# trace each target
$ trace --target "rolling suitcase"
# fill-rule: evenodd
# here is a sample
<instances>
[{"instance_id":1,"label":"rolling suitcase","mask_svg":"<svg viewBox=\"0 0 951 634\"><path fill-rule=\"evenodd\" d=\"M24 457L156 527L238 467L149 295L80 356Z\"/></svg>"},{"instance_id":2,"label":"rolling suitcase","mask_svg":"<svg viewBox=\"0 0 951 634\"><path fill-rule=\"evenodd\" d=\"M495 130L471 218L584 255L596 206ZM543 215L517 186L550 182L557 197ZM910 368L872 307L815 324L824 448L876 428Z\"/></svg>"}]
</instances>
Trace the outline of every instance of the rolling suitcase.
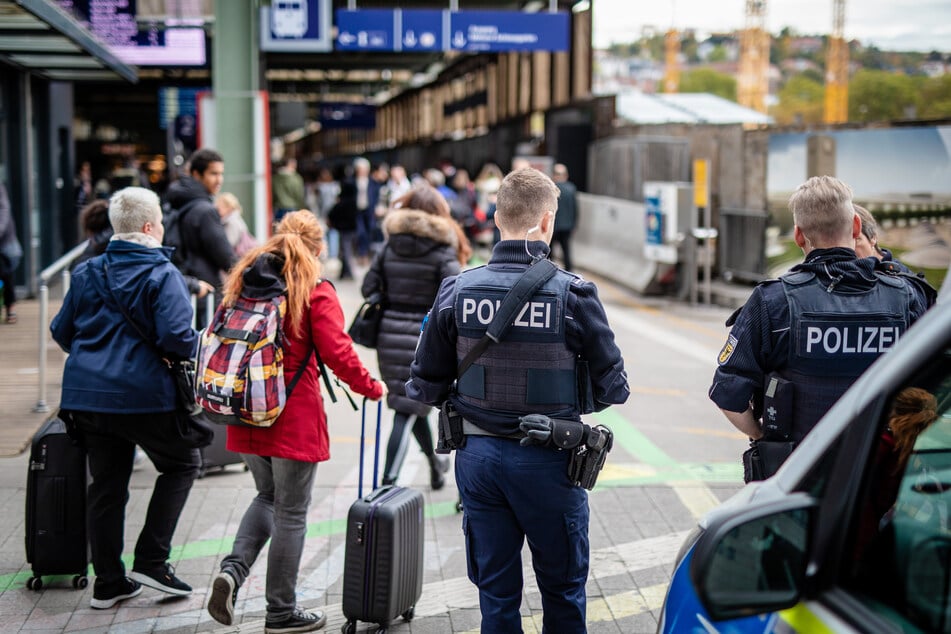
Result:
<instances>
[{"instance_id":1,"label":"rolling suitcase","mask_svg":"<svg viewBox=\"0 0 951 634\"><path fill-rule=\"evenodd\" d=\"M25 524L26 528L25 544L27 561L32 565L33 575L27 582L27 587L38 592L43 586L42 575L74 574L72 582L74 588L81 589L87 587L88 551L86 528L86 497L87 471L85 450L68 435L66 425L57 415L46 421L32 439L26 494Z\"/></svg>"},{"instance_id":2,"label":"rolling suitcase","mask_svg":"<svg viewBox=\"0 0 951 634\"><path fill-rule=\"evenodd\" d=\"M214 433L213 441L208 446L204 447L200 450L202 463L199 473L200 478L205 476L209 470L214 469L224 470L226 466L234 464L243 464L243 460L240 454L226 449L226 444L227 432L224 427L216 425L212 425Z\"/></svg>"},{"instance_id":3,"label":"rolling suitcase","mask_svg":"<svg viewBox=\"0 0 951 634\"><path fill-rule=\"evenodd\" d=\"M389 623L400 616L407 620L413 619L415 606L422 593L424 528L423 521L423 495L417 490L390 485L377 487L382 403L378 403L373 480L374 490L364 498L363 491L366 403L364 399L362 418L358 498L349 509L346 533L342 610L347 621L341 630L346 634L356 632L356 621L379 623L378 633L384 633Z\"/></svg>"}]
</instances>

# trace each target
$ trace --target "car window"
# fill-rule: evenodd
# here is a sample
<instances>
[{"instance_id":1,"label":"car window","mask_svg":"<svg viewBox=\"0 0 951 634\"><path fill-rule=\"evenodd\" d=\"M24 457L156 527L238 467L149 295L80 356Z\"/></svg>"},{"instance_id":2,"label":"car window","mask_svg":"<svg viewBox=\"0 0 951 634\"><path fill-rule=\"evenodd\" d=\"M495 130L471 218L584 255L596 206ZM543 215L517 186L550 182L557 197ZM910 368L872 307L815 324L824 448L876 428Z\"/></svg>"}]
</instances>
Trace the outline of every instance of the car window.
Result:
<instances>
[{"instance_id":1,"label":"car window","mask_svg":"<svg viewBox=\"0 0 951 634\"><path fill-rule=\"evenodd\" d=\"M903 631L951 632L951 350L945 350L921 373L891 396L879 425L880 435L870 458L852 532L850 565L844 583L867 606Z\"/></svg>"}]
</instances>

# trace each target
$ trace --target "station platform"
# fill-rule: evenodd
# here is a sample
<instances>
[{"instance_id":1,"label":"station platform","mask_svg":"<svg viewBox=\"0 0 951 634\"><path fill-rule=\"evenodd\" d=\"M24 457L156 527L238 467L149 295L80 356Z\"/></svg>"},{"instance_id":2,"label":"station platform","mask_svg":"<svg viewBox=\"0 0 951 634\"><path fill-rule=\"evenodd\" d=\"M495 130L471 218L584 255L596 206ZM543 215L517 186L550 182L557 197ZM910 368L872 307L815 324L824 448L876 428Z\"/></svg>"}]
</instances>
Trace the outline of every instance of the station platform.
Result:
<instances>
[{"instance_id":1,"label":"station platform","mask_svg":"<svg viewBox=\"0 0 951 634\"><path fill-rule=\"evenodd\" d=\"M25 583L32 575L24 555L24 511L29 439L48 414L31 412L37 400L38 306L34 299L17 304L18 324L0 324L0 402L4 403L0 420L0 504L7 511L0 516L0 631L33 633L262 632L264 626L266 549L238 596L235 626L225 627L212 620L205 607L220 560L228 552L241 517L255 493L251 476L236 464L197 480L177 528L171 560L179 576L195 588L190 597L172 598L147 588L139 596L108 610L90 609L92 570L88 589L73 590L70 577L46 577L41 591L28 590ZM686 532L694 526L697 516L740 489L738 461L720 477L705 475L679 483L675 489L616 443L607 467L615 466L589 495L591 564L587 588L589 633L636 634L654 632L676 554ZM318 467L298 585L298 602L302 608L323 610L329 615L325 631L338 633L345 621L341 608L345 517L357 493L360 416L342 397L337 404L327 402L332 458ZM463 537L452 470L444 490L430 490L426 458L412 447L398 483L422 490L426 503L424 589L412 622L396 621L387 630L392 633L438 634L479 632L478 590L467 578ZM133 475L127 512L126 552L131 554L151 492L156 473L147 460ZM542 632L541 603L526 547L523 556L525 586L522 610L524 632ZM48 341L48 401L55 412L64 353ZM346 316L354 314L360 302L358 284L351 282L335 282ZM376 368L375 351L358 349L367 367ZM390 415L384 407L383 439L388 437ZM625 292L602 286L602 298ZM374 632L377 626L360 623L357 631ZM54 315L59 304L52 302L49 315Z\"/></svg>"}]
</instances>

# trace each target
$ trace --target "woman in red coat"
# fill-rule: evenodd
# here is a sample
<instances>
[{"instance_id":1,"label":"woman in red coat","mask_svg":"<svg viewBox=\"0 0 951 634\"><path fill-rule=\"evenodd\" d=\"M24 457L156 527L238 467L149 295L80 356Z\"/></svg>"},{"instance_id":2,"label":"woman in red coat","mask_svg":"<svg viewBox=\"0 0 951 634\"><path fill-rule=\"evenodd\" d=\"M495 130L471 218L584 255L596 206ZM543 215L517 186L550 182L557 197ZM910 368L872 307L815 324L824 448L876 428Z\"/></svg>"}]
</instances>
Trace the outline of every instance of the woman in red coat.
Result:
<instances>
[{"instance_id":1,"label":"woman in red coat","mask_svg":"<svg viewBox=\"0 0 951 634\"><path fill-rule=\"evenodd\" d=\"M207 606L210 613L221 624L232 625L235 595L264 545L271 539L266 577L266 634L312 631L323 627L327 619L321 611L305 612L296 606L296 583L306 529L306 520L317 463L330 458L327 422L319 387L319 373L314 352L355 392L377 401L387 392L384 383L374 380L361 363L345 330L343 313L333 286L321 280L318 256L323 247L321 226L309 211L287 213L271 240L247 253L233 268L224 287L223 306L233 306L239 296L264 300L284 294L288 298L284 325L284 376L294 376L305 360L307 365L277 421L269 428L228 426L227 449L241 453L254 478L258 493L241 521L231 554L224 558Z\"/></svg>"}]
</instances>

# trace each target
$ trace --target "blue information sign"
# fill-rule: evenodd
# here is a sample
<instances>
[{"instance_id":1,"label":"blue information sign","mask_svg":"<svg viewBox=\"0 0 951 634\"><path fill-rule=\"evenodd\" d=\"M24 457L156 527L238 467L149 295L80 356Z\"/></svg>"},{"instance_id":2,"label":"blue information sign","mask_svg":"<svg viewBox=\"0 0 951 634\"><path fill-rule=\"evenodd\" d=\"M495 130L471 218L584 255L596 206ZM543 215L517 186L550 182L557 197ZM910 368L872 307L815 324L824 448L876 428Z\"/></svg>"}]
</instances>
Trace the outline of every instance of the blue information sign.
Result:
<instances>
[{"instance_id":1,"label":"blue information sign","mask_svg":"<svg viewBox=\"0 0 951 634\"><path fill-rule=\"evenodd\" d=\"M402 33L396 50L411 52L439 51L444 49L443 33L445 12L441 10L396 10L397 20L401 23L396 31Z\"/></svg>"},{"instance_id":2,"label":"blue information sign","mask_svg":"<svg viewBox=\"0 0 951 634\"><path fill-rule=\"evenodd\" d=\"M271 52L327 52L332 50L330 31L332 0L273 0L270 4L262 7L260 19L261 35L261 50Z\"/></svg>"},{"instance_id":3,"label":"blue information sign","mask_svg":"<svg viewBox=\"0 0 951 634\"><path fill-rule=\"evenodd\" d=\"M489 11L461 11L451 13L449 46L453 50L480 52L530 51L569 51L569 16L566 12L550 13L532 13Z\"/></svg>"},{"instance_id":4,"label":"blue information sign","mask_svg":"<svg viewBox=\"0 0 951 634\"><path fill-rule=\"evenodd\" d=\"M660 245L664 244L664 215L661 206L661 197L659 195L652 197L645 197L646 211L646 244L651 245Z\"/></svg>"},{"instance_id":5,"label":"blue information sign","mask_svg":"<svg viewBox=\"0 0 951 634\"><path fill-rule=\"evenodd\" d=\"M335 49L346 51L400 51L415 52L455 50L477 52L531 51L569 51L569 15L565 13L525 13L514 11L465 11L451 12L443 10L383 9L345 10L339 8L336 12L337 37Z\"/></svg>"},{"instance_id":6,"label":"blue information sign","mask_svg":"<svg viewBox=\"0 0 951 634\"><path fill-rule=\"evenodd\" d=\"M395 30L395 14L393 10L378 9L355 10L336 10L337 37L336 49L347 51L396 51L394 34Z\"/></svg>"},{"instance_id":7,"label":"blue information sign","mask_svg":"<svg viewBox=\"0 0 951 634\"><path fill-rule=\"evenodd\" d=\"M376 107L371 105L363 104L324 102L320 104L318 118L320 123L324 129L341 128L354 128L373 129L376 125Z\"/></svg>"}]
</instances>

